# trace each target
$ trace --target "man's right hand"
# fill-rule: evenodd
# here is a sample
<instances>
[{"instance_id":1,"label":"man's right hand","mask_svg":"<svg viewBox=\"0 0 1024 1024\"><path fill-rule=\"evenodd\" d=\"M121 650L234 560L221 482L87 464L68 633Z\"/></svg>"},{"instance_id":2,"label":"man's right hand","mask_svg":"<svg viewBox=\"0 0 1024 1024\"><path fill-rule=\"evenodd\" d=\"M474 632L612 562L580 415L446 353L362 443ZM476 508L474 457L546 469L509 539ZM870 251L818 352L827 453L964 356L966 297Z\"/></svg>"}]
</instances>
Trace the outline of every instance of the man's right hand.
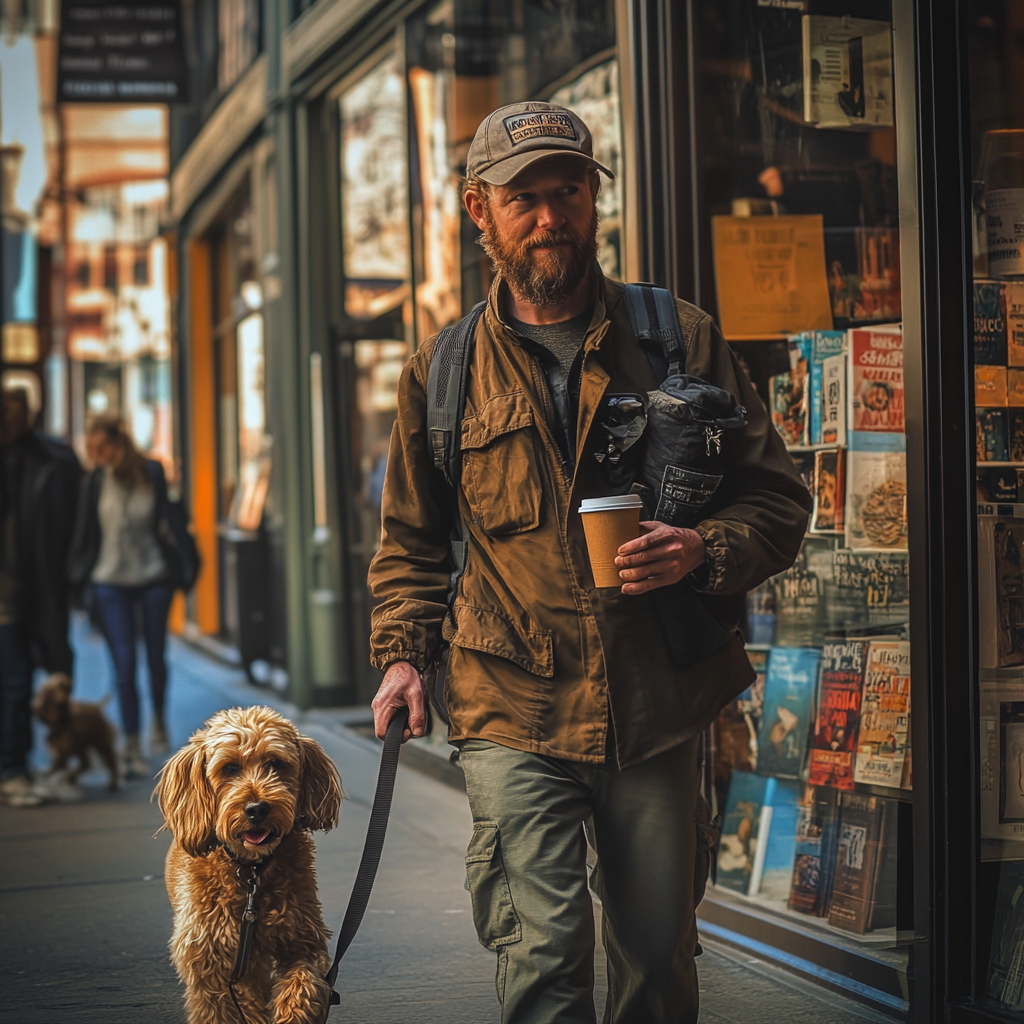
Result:
<instances>
[{"instance_id":1,"label":"man's right hand","mask_svg":"<svg viewBox=\"0 0 1024 1024\"><path fill-rule=\"evenodd\" d=\"M371 704L374 716L375 734L381 741L385 738L389 722L399 708L405 706L409 707L409 719L402 740L423 736L426 724L426 690L419 672L410 662L397 661L388 666L379 689Z\"/></svg>"}]
</instances>

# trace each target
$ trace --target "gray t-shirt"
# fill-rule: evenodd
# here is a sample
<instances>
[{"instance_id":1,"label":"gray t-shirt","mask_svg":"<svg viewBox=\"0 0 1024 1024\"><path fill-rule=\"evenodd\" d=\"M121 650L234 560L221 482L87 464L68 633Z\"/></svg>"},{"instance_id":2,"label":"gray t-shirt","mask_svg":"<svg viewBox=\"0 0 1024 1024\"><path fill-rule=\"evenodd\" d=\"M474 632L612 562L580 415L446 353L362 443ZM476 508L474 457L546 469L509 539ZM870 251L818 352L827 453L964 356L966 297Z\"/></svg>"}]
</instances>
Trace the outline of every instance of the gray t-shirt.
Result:
<instances>
[{"instance_id":1,"label":"gray t-shirt","mask_svg":"<svg viewBox=\"0 0 1024 1024\"><path fill-rule=\"evenodd\" d=\"M551 324L528 324L509 315L510 326L519 334L549 350L559 361L567 378L574 360L583 342L592 318L593 310L589 310L569 320Z\"/></svg>"},{"instance_id":2,"label":"gray t-shirt","mask_svg":"<svg viewBox=\"0 0 1024 1024\"><path fill-rule=\"evenodd\" d=\"M102 537L98 560L92 575L93 582L126 586L139 586L156 582L166 575L167 567L156 536L156 501L153 487L141 485L128 489L115 478L111 470L105 470L98 506L98 515Z\"/></svg>"}]
</instances>

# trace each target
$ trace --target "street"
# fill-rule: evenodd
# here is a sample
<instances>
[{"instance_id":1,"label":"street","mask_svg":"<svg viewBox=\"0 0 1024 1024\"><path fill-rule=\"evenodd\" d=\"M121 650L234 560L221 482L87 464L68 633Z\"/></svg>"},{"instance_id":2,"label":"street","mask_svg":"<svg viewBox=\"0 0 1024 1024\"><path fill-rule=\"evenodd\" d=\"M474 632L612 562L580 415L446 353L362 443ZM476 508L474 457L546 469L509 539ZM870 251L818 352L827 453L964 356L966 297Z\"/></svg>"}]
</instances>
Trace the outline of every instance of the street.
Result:
<instances>
[{"instance_id":1,"label":"street","mask_svg":"<svg viewBox=\"0 0 1024 1024\"><path fill-rule=\"evenodd\" d=\"M25 810L0 807L0 856L5 867L0 893L0 981L4 994L3 1020L16 1024L178 1024L184 1020L181 990L166 954L172 918L162 878L168 833L153 837L161 822L148 781L128 782L118 794L107 795L99 772L86 777L86 800ZM338 976L343 1005L331 1018L370 1024L481 1024L498 1020L491 955L477 944L465 889L463 857L472 821L462 792L405 765L400 769L385 851L370 908ZM747 956L714 948L700 958L702 1021L711 1024L857 1024L886 1018L751 961ZM302 731L318 740L340 767L346 794L339 829L317 838L321 898L328 927L338 928L361 852L376 776L379 745L340 724L337 713L324 711L298 716ZM271 702L272 693L250 686L241 674L174 640L170 649L169 725L175 746L217 709L239 703ZM78 697L99 699L110 686L106 652L81 619L75 622ZM41 744L37 742L36 764L45 765ZM603 981L598 992L599 1012L603 999Z\"/></svg>"}]
</instances>

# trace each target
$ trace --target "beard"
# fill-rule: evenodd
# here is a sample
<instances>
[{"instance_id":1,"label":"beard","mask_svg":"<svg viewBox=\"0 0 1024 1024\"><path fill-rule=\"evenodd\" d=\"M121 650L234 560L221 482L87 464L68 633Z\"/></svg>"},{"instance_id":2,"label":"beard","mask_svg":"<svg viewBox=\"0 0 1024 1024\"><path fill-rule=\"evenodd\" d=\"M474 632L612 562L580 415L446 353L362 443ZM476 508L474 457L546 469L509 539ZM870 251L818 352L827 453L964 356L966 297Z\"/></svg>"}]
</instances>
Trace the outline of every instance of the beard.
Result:
<instances>
[{"instance_id":1,"label":"beard","mask_svg":"<svg viewBox=\"0 0 1024 1024\"><path fill-rule=\"evenodd\" d=\"M597 238L598 214L595 208L590 224L581 233L566 226L556 231L545 231L519 243L510 243L502 238L489 208L485 207L486 230L479 236L479 242L491 260L495 270L507 284L517 299L535 305L553 305L564 301L573 296L595 261L598 249ZM531 253L534 248L567 244L572 250L567 257L553 250L538 258Z\"/></svg>"}]
</instances>

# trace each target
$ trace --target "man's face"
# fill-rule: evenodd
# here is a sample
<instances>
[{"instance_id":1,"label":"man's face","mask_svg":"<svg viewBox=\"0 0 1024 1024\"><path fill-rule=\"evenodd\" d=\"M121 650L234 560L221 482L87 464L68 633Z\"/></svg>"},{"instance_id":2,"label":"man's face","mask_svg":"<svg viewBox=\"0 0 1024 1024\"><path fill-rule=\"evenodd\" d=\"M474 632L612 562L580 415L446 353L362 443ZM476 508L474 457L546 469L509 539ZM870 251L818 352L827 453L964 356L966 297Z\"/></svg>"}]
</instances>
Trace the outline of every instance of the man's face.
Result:
<instances>
[{"instance_id":1,"label":"man's face","mask_svg":"<svg viewBox=\"0 0 1024 1024\"><path fill-rule=\"evenodd\" d=\"M497 270L519 300L538 305L554 305L572 296L585 278L597 252L597 222L596 199L600 184L583 159L553 157L535 164L504 186L490 186L486 194L469 191L466 196L466 208L482 233L481 241Z\"/></svg>"}]
</instances>

